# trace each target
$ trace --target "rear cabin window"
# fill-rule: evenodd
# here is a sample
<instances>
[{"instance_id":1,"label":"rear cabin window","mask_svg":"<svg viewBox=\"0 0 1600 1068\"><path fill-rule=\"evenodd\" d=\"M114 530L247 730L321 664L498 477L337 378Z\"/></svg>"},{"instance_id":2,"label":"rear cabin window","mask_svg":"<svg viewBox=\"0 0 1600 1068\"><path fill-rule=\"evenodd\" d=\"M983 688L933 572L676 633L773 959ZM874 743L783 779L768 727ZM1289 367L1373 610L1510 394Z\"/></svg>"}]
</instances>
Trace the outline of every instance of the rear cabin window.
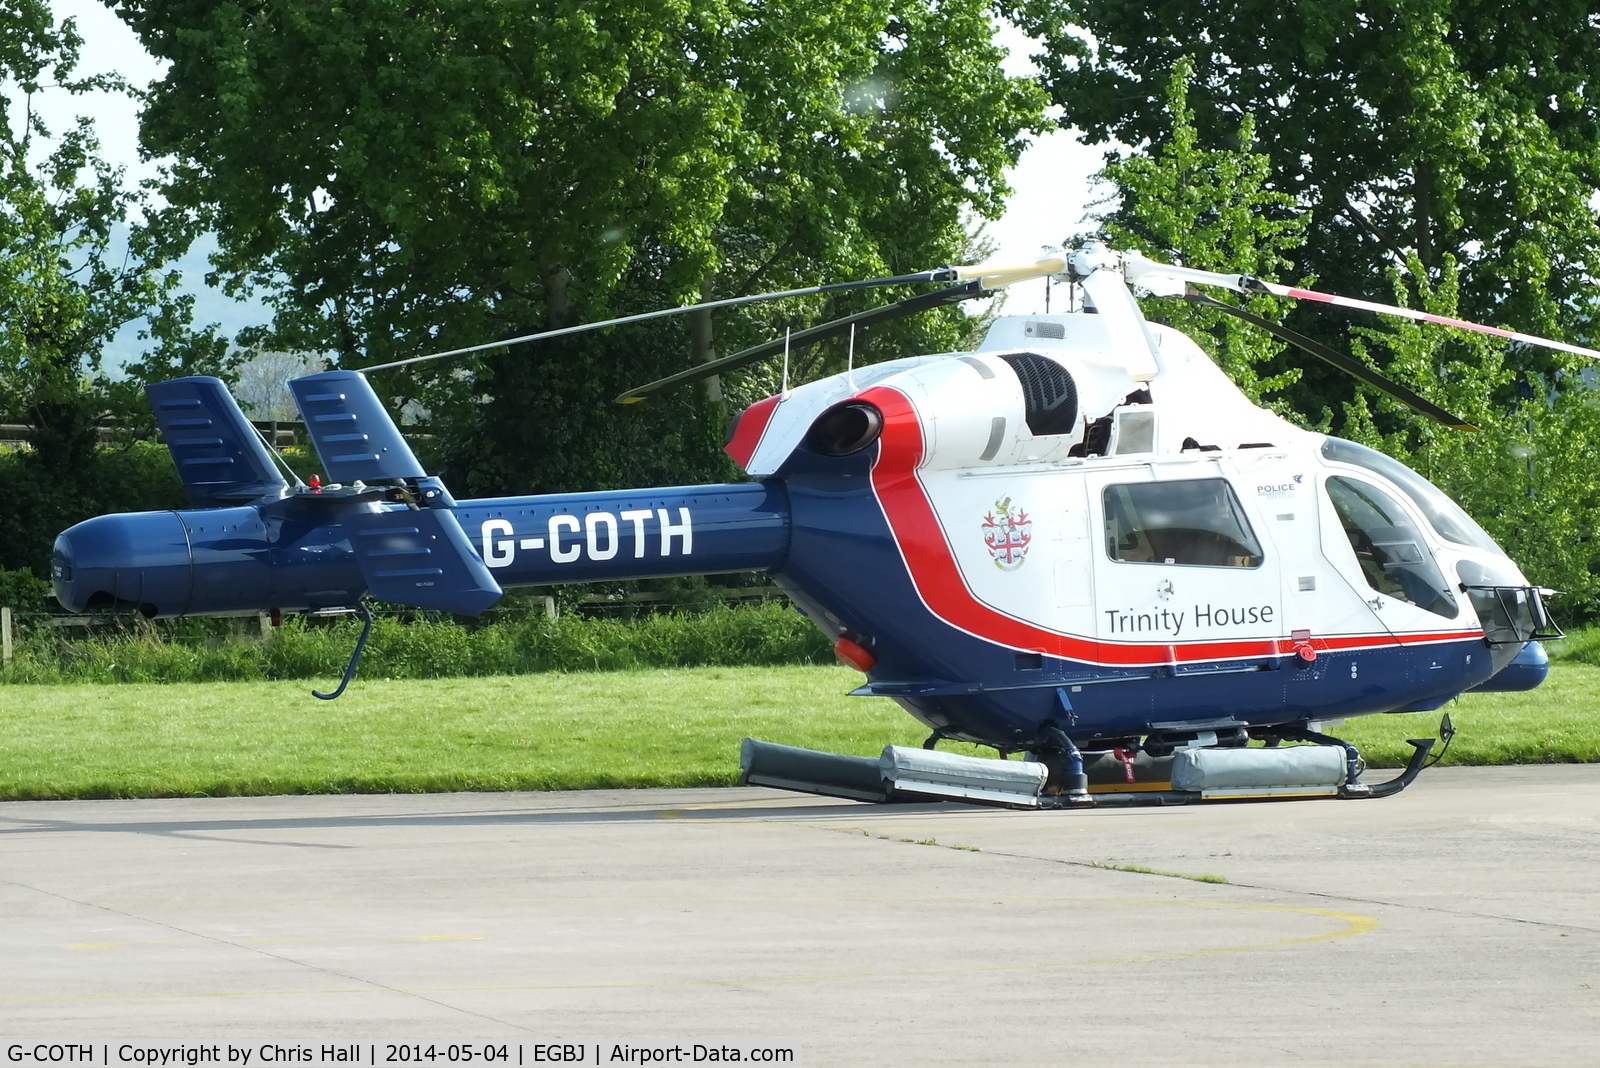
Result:
<instances>
[{"instance_id":1,"label":"rear cabin window","mask_svg":"<svg viewBox=\"0 0 1600 1068\"><path fill-rule=\"evenodd\" d=\"M1127 562L1222 567L1258 568L1263 562L1262 550L1229 483L1224 478L1115 485L1106 487L1103 496L1107 552L1112 559Z\"/></svg>"},{"instance_id":2,"label":"rear cabin window","mask_svg":"<svg viewBox=\"0 0 1600 1068\"><path fill-rule=\"evenodd\" d=\"M1445 618L1456 618L1459 608L1418 529L1395 500L1376 486L1350 478L1328 477L1326 490L1370 588L1381 593L1408 602Z\"/></svg>"}]
</instances>

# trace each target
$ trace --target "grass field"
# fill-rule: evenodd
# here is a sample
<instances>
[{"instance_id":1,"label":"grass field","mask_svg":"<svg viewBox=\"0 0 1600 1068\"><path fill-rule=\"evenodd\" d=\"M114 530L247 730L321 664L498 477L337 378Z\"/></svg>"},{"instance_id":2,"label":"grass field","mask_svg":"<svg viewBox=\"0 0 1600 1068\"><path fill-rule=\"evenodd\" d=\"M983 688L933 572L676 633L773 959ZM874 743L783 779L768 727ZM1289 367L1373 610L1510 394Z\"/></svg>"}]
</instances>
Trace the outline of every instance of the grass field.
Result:
<instances>
[{"instance_id":1,"label":"grass field","mask_svg":"<svg viewBox=\"0 0 1600 1068\"><path fill-rule=\"evenodd\" d=\"M11 686L0 688L0 799L677 786L730 784L737 778L739 742L746 736L844 753L875 754L887 743L919 745L927 732L886 699L845 697L860 676L842 667L691 668L687 669L532 675L428 681L359 681L336 703L311 699L306 682ZM1460 732L1448 763L1600 761L1600 668L1561 663L1542 689L1526 694L1469 696L1447 707ZM1352 721L1338 732L1358 744L1375 766L1398 766L1410 752L1405 738L1432 735L1439 713L1370 717Z\"/></svg>"}]
</instances>

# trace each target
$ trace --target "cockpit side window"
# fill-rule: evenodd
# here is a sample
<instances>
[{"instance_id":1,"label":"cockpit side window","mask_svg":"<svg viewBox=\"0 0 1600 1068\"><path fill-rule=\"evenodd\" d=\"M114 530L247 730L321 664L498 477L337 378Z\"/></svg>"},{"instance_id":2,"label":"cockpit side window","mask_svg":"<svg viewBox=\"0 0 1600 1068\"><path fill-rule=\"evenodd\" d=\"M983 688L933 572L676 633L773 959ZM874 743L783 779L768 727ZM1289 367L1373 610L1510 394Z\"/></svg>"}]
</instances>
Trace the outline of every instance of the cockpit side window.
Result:
<instances>
[{"instance_id":1,"label":"cockpit side window","mask_svg":"<svg viewBox=\"0 0 1600 1068\"><path fill-rule=\"evenodd\" d=\"M1327 478L1326 490L1369 586L1375 591L1408 602L1445 618L1455 618L1460 610L1422 536L1408 515L1391 496L1373 485L1350 478L1336 476Z\"/></svg>"},{"instance_id":2,"label":"cockpit side window","mask_svg":"<svg viewBox=\"0 0 1600 1068\"><path fill-rule=\"evenodd\" d=\"M1113 485L1105 488L1103 496L1106 547L1110 558L1126 562L1256 568L1264 561L1262 550L1229 483L1222 478Z\"/></svg>"},{"instance_id":3,"label":"cockpit side window","mask_svg":"<svg viewBox=\"0 0 1600 1068\"><path fill-rule=\"evenodd\" d=\"M1504 556L1503 551L1485 531L1458 505L1424 477L1393 458L1357 443L1329 436L1320 450L1327 459L1365 468L1387 479L1402 490L1420 510L1441 537L1453 543L1480 548Z\"/></svg>"}]
</instances>

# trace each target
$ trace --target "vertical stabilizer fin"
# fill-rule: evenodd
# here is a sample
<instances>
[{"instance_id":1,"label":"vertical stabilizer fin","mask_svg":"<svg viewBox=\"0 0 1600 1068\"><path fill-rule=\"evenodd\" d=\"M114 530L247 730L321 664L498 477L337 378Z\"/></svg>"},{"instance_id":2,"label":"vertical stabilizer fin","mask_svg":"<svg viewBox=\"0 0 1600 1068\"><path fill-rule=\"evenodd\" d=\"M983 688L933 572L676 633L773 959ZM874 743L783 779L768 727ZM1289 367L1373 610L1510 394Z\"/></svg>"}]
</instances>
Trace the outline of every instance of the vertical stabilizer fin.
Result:
<instances>
[{"instance_id":1,"label":"vertical stabilizer fin","mask_svg":"<svg viewBox=\"0 0 1600 1068\"><path fill-rule=\"evenodd\" d=\"M367 482L424 477L426 473L366 378L358 371L336 370L293 379L288 383L329 480L336 483Z\"/></svg>"},{"instance_id":2,"label":"vertical stabilizer fin","mask_svg":"<svg viewBox=\"0 0 1600 1068\"><path fill-rule=\"evenodd\" d=\"M279 492L288 486L258 434L220 378L195 375L147 385L146 394L191 503L198 508L219 507Z\"/></svg>"},{"instance_id":3,"label":"vertical stabilizer fin","mask_svg":"<svg viewBox=\"0 0 1600 1068\"><path fill-rule=\"evenodd\" d=\"M473 547L453 512L444 507L392 508L348 514L342 520L371 595L379 600L468 615L478 615L501 597L503 591ZM288 382L329 479L338 484L424 478L428 476L366 378L357 371L337 370L298 378Z\"/></svg>"},{"instance_id":4,"label":"vertical stabilizer fin","mask_svg":"<svg viewBox=\"0 0 1600 1068\"><path fill-rule=\"evenodd\" d=\"M370 593L375 599L467 615L478 615L499 599L503 591L473 548L454 513L443 508L399 509L349 514L343 521Z\"/></svg>"}]
</instances>

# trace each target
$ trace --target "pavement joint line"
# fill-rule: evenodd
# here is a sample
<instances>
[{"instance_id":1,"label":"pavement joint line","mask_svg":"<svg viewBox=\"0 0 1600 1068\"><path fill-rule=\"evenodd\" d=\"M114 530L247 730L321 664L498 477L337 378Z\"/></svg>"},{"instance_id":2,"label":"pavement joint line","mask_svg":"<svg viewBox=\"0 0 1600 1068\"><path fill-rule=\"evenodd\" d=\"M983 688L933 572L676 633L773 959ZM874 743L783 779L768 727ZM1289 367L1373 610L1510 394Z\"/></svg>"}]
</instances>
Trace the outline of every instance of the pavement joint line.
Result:
<instances>
[{"instance_id":1,"label":"pavement joint line","mask_svg":"<svg viewBox=\"0 0 1600 1068\"><path fill-rule=\"evenodd\" d=\"M294 817L273 817L253 816L248 818L127 820L116 823L96 823L65 819L34 818L26 820L0 816L0 839L22 835L92 833L110 832L161 837L179 837L205 831L214 834L221 830L248 828L279 830L304 830L366 828L403 828L419 825L451 826L460 824L551 825L581 825L594 822L609 823L645 822L657 816L659 805L643 804L562 809L551 812L535 812L524 809L430 813L370 814ZM224 800L212 798L187 798L183 800ZM117 799L140 802L154 799Z\"/></svg>"},{"instance_id":2,"label":"pavement joint line","mask_svg":"<svg viewBox=\"0 0 1600 1068\"><path fill-rule=\"evenodd\" d=\"M1600 929L1578 925L1515 916L1440 908L1436 906L1396 902L1337 894L1321 891L1291 890L1248 883L1230 883L1230 885L1280 893L1290 893L1337 902L1364 905L1370 905L1434 913L1442 915L1513 923L1553 929L1575 931L1591 935L1600 934Z\"/></svg>"},{"instance_id":3,"label":"pavement joint line","mask_svg":"<svg viewBox=\"0 0 1600 1068\"><path fill-rule=\"evenodd\" d=\"M400 988L324 966L300 960L254 945L234 941L218 936L191 930L166 921L142 916L99 903L86 901L40 887L5 878L0 883L86 908L97 910L138 922L160 927L176 933L272 959L311 971L318 972L352 982L364 984L372 990L393 993L427 1002L445 1009L532 1034L538 1033L531 1029L409 990ZM7 996L6 1001L24 1000Z\"/></svg>"},{"instance_id":4,"label":"pavement joint line","mask_svg":"<svg viewBox=\"0 0 1600 1068\"><path fill-rule=\"evenodd\" d=\"M1215 884L1279 894L1289 894L1363 906L1377 906L1434 913L1442 915L1505 922L1576 931L1588 934L1600 934L1595 928L1512 916L1442 908L1432 906L1345 895L1323 891L1304 890L1242 882L1230 879L1226 884ZM985 849L984 854L1075 867L1114 871L1124 870L1089 861L1078 861L1027 854ZM1123 872L1127 874L1147 874L1134 872Z\"/></svg>"},{"instance_id":5,"label":"pavement joint line","mask_svg":"<svg viewBox=\"0 0 1600 1068\"><path fill-rule=\"evenodd\" d=\"M489 986L400 988L371 983L374 989L303 991L241 991L204 993L9 995L0 997L0 1003L46 1001L168 999L188 997L262 997L313 994L395 992L411 995L447 1008L455 1007L425 995L432 994L647 989L668 989L919 978L1054 970L1171 961L1270 950L1367 934L1381 925L1372 917L1323 909L1268 904L1127 898L1046 898L1038 899L1137 905L1160 905L1295 913L1338 920L1346 925L1342 930L1269 942L1113 958L883 972L876 971L651 982L540 984ZM474 1012L486 1020L534 1033L529 1029ZM318 967L322 971L359 982L369 981Z\"/></svg>"},{"instance_id":6,"label":"pavement joint line","mask_svg":"<svg viewBox=\"0 0 1600 1068\"><path fill-rule=\"evenodd\" d=\"M1513 916L1442 908L1433 906L1338 894L1325 891L1302 890L1229 880L1225 886L1282 894L1290 894L1358 905L1387 907L1459 917L1524 924L1538 927L1600 935L1600 929L1571 924ZM1124 874L1148 874L1126 871L1092 861L1080 861L984 848L978 849L943 843L935 843L939 848L1072 867L1104 871L1120 871ZM789 820L772 820L754 816L738 822L752 826L781 827L810 829L857 835L870 839L901 843L903 839L875 833L865 828ZM659 818L709 824L715 822L683 814L688 812L719 807L715 804L658 810ZM913 840L906 844L924 844Z\"/></svg>"},{"instance_id":7,"label":"pavement joint line","mask_svg":"<svg viewBox=\"0 0 1600 1068\"><path fill-rule=\"evenodd\" d=\"M1234 881L1230 880L1222 885L1279 894L1289 894L1357 905L1386 907L1405 910L1428 912L1442 915L1505 922L1581 932L1587 934L1600 934L1600 930L1584 926L1513 916L1441 908L1434 906L1339 894L1325 891L1305 890ZM989 855L1075 867L1114 871L1124 870L1088 861L1079 861L995 850L982 850Z\"/></svg>"},{"instance_id":8,"label":"pavement joint line","mask_svg":"<svg viewBox=\"0 0 1600 1068\"><path fill-rule=\"evenodd\" d=\"M287 841L276 841L265 839L254 839L215 834L209 834L197 831L175 831L163 832L164 836L188 841L232 843L238 844L334 850L350 850L358 847L339 843L322 843Z\"/></svg>"}]
</instances>

